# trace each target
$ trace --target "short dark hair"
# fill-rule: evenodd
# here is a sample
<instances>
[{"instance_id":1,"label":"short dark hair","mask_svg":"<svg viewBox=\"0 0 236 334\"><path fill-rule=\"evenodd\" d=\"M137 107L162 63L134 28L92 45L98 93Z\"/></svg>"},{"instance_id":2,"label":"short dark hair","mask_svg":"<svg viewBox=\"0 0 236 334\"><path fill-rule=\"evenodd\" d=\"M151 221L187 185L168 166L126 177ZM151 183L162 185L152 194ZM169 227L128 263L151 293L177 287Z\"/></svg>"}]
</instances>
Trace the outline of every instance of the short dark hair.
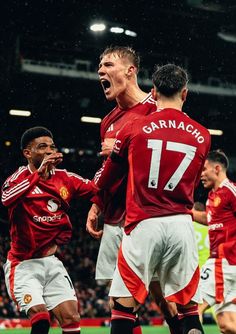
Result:
<instances>
[{"instance_id":1,"label":"short dark hair","mask_svg":"<svg viewBox=\"0 0 236 334\"><path fill-rule=\"evenodd\" d=\"M211 161L209 162L217 163L221 164L224 169L227 170L229 166L229 161L226 155L222 150L219 149L217 150L210 151L208 155L206 160Z\"/></svg>"},{"instance_id":2,"label":"short dark hair","mask_svg":"<svg viewBox=\"0 0 236 334\"><path fill-rule=\"evenodd\" d=\"M182 89L187 84L188 80L188 75L186 71L182 68L181 67L174 64L165 64L167 65L160 66L156 66L155 72L153 73L152 77L153 83L155 86L158 92L159 92L165 96L170 97L174 95Z\"/></svg>"},{"instance_id":3,"label":"short dark hair","mask_svg":"<svg viewBox=\"0 0 236 334\"><path fill-rule=\"evenodd\" d=\"M125 57L129 59L132 64L137 68L137 72L139 70L140 62L140 57L136 51L131 47L127 46L109 46L104 50L100 56L100 61L105 55L112 54L116 54L121 58Z\"/></svg>"},{"instance_id":4,"label":"short dark hair","mask_svg":"<svg viewBox=\"0 0 236 334\"><path fill-rule=\"evenodd\" d=\"M51 131L44 127L40 126L35 126L37 127L33 127L26 130L21 137L20 145L22 150L26 148L33 139L45 136L53 138Z\"/></svg>"}]
</instances>

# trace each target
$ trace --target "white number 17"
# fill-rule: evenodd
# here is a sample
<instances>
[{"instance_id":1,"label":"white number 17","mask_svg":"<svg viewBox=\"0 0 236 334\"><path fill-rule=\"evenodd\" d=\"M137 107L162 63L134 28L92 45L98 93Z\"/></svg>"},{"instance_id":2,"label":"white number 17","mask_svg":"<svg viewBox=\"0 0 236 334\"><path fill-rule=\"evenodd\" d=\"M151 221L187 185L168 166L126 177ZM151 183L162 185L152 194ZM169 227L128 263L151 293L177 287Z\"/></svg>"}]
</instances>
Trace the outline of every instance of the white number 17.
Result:
<instances>
[{"instance_id":1,"label":"white number 17","mask_svg":"<svg viewBox=\"0 0 236 334\"><path fill-rule=\"evenodd\" d=\"M189 145L184 144L175 142L167 141L166 150L178 152L185 153L185 155L178 167L165 185L164 190L173 191L180 181L183 175L187 169L194 157L196 152L196 147ZM152 154L151 159L149 176L148 185L149 188L157 188L158 186L159 173L161 158L163 147L163 141L161 140L150 139L147 144L148 148L152 149ZM168 163L173 164L173 160Z\"/></svg>"}]
</instances>

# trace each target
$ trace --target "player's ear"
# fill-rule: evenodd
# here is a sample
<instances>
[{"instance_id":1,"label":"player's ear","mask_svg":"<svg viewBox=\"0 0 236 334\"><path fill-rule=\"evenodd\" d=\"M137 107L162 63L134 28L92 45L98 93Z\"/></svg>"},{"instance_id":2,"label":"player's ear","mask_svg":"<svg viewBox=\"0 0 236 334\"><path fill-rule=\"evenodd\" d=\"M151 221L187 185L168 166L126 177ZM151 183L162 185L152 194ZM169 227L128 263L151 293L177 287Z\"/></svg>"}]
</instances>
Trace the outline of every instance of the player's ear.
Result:
<instances>
[{"instance_id":1,"label":"player's ear","mask_svg":"<svg viewBox=\"0 0 236 334\"><path fill-rule=\"evenodd\" d=\"M187 97L188 91L187 87L184 87L181 92L181 98L183 102L185 102Z\"/></svg>"},{"instance_id":2,"label":"player's ear","mask_svg":"<svg viewBox=\"0 0 236 334\"><path fill-rule=\"evenodd\" d=\"M158 97L157 91L155 87L154 86L151 90L152 96L155 101L157 101Z\"/></svg>"},{"instance_id":3,"label":"player's ear","mask_svg":"<svg viewBox=\"0 0 236 334\"><path fill-rule=\"evenodd\" d=\"M31 152L29 148L25 148L24 150L23 148L23 154L24 156L27 160L31 158Z\"/></svg>"},{"instance_id":4,"label":"player's ear","mask_svg":"<svg viewBox=\"0 0 236 334\"><path fill-rule=\"evenodd\" d=\"M222 168L223 167L219 164L216 164L215 166L215 170L217 175L221 172Z\"/></svg>"},{"instance_id":5,"label":"player's ear","mask_svg":"<svg viewBox=\"0 0 236 334\"><path fill-rule=\"evenodd\" d=\"M135 66L133 65L129 65L126 72L126 75L128 78L132 76L134 73L137 74L137 70Z\"/></svg>"}]
</instances>

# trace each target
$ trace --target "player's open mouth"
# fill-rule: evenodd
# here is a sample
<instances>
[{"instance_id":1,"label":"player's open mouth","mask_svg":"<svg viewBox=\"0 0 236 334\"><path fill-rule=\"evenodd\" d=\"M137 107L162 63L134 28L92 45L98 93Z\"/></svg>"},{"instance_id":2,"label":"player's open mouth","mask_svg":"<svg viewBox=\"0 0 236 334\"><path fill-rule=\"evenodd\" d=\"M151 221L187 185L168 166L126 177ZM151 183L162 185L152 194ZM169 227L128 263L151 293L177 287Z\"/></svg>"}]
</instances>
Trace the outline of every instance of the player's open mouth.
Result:
<instances>
[{"instance_id":1,"label":"player's open mouth","mask_svg":"<svg viewBox=\"0 0 236 334\"><path fill-rule=\"evenodd\" d=\"M105 92L108 91L111 85L109 81L107 80L102 80L101 83Z\"/></svg>"}]
</instances>

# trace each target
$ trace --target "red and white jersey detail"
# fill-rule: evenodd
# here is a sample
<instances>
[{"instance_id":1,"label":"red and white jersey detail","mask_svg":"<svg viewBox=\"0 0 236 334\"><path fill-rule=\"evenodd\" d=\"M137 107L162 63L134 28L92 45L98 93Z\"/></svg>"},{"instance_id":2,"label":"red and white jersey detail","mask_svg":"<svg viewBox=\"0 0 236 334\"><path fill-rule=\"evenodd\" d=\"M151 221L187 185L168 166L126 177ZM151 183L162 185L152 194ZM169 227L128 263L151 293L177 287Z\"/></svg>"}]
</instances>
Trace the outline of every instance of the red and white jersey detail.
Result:
<instances>
[{"instance_id":1,"label":"red and white jersey detail","mask_svg":"<svg viewBox=\"0 0 236 334\"><path fill-rule=\"evenodd\" d=\"M187 116L181 111L173 109L163 109L162 111L156 112L144 117L140 117L124 126L117 136L113 151L112 156L108 158L100 177L97 181L98 188L105 189L111 186L121 174L126 174L126 161L129 161L127 192L126 195L126 209L127 213L125 225L125 229L128 234L139 221L149 218L154 217L189 213L193 205L193 195L195 187L198 185L203 166L210 147L210 135L207 129Z\"/></svg>"},{"instance_id":2,"label":"red and white jersey detail","mask_svg":"<svg viewBox=\"0 0 236 334\"><path fill-rule=\"evenodd\" d=\"M156 102L153 98L151 93L150 93L141 101L139 102L142 104L149 103L155 105L155 109L156 107Z\"/></svg>"},{"instance_id":3,"label":"red and white jersey detail","mask_svg":"<svg viewBox=\"0 0 236 334\"><path fill-rule=\"evenodd\" d=\"M18 176L28 168L28 166L23 166L19 167L19 168L13 175L9 177L9 181L11 181L11 182L15 180Z\"/></svg>"},{"instance_id":4,"label":"red and white jersey detail","mask_svg":"<svg viewBox=\"0 0 236 334\"><path fill-rule=\"evenodd\" d=\"M40 194L44 193L40 190L40 188L36 186L32 192L32 194L37 194L42 193Z\"/></svg>"},{"instance_id":5,"label":"red and white jersey detail","mask_svg":"<svg viewBox=\"0 0 236 334\"><path fill-rule=\"evenodd\" d=\"M62 244L70 240L72 227L68 216L66 212L69 207L70 200L75 197L81 197L91 198L93 195L93 189L90 181L84 179L76 174L58 169L53 170L48 180L42 180L37 172L31 172L29 168L25 167L20 167L16 172L5 181L2 188L2 203L8 207L9 212L11 243L11 248L8 254L9 260L21 261L23 260L41 256L54 244Z\"/></svg>"},{"instance_id":6,"label":"red and white jersey detail","mask_svg":"<svg viewBox=\"0 0 236 334\"><path fill-rule=\"evenodd\" d=\"M117 106L104 118L101 124L101 139L103 142L105 138L116 138L118 133L121 129L126 123L135 119L140 116L147 115L156 110L156 103L150 92L145 98L132 108L126 109L121 109ZM127 180L125 176L115 183L110 190L103 192L102 200L97 199L96 203L100 206L103 205L104 223L113 224L117 224L121 223L124 219L125 215L125 197ZM102 171L103 167L95 174L95 181L99 177Z\"/></svg>"},{"instance_id":7,"label":"red and white jersey detail","mask_svg":"<svg viewBox=\"0 0 236 334\"><path fill-rule=\"evenodd\" d=\"M2 189L2 201L3 205L8 206L15 202L19 197L35 185L36 182L38 181L39 177L38 173L31 173L31 172L28 167L22 166L12 175L4 182ZM24 176L27 175L27 177Z\"/></svg>"},{"instance_id":8,"label":"red and white jersey detail","mask_svg":"<svg viewBox=\"0 0 236 334\"><path fill-rule=\"evenodd\" d=\"M220 185L216 191L210 191L208 195L208 199L206 205L207 218L209 229L210 252L210 256L215 258L223 256L218 252L221 252L219 248L224 248L224 251L229 251L228 246L231 248L231 253L235 247L236 248L236 184L232 182L226 178ZM227 257L227 253L223 255ZM236 255L236 249L234 254Z\"/></svg>"},{"instance_id":9,"label":"red and white jersey detail","mask_svg":"<svg viewBox=\"0 0 236 334\"><path fill-rule=\"evenodd\" d=\"M141 115L141 116L146 115L156 110L156 105L155 101L152 97L152 95L150 92L144 99L134 106L128 109L122 109L117 106L107 115L104 118L101 123L100 136L101 134L101 141L104 141L105 138L116 138L118 131L129 121L131 121L138 116Z\"/></svg>"}]
</instances>

